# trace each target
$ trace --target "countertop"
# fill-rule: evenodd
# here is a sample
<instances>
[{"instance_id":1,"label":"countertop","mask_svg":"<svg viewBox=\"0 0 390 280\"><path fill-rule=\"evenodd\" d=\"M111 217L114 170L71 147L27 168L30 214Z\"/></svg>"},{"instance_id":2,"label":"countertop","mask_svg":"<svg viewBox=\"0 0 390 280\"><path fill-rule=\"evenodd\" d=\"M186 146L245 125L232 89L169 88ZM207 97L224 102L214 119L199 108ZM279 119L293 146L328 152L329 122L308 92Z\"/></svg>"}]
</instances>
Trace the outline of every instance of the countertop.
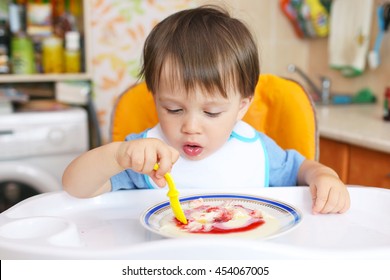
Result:
<instances>
[{"instance_id":1,"label":"countertop","mask_svg":"<svg viewBox=\"0 0 390 280\"><path fill-rule=\"evenodd\" d=\"M339 141L379 151L390 154L390 122L383 120L383 107L378 104L354 104L350 105L330 105L328 106L320 105L316 107L318 124L320 136Z\"/></svg>"}]
</instances>

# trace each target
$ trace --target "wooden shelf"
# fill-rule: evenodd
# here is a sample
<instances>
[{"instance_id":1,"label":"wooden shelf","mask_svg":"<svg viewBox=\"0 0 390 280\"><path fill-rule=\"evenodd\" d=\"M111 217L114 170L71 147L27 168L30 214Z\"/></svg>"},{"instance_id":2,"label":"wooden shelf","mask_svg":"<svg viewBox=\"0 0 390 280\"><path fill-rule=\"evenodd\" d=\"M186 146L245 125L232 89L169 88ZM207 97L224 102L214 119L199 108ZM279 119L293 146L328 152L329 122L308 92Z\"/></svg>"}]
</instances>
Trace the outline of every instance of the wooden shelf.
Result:
<instances>
[{"instance_id":1,"label":"wooden shelf","mask_svg":"<svg viewBox=\"0 0 390 280\"><path fill-rule=\"evenodd\" d=\"M40 74L22 75L8 74L4 75L0 75L0 84L11 83L15 83L24 82L28 83L33 82L50 82L80 80L90 80L92 75L88 73L70 74L64 74L60 73L62 74Z\"/></svg>"}]
</instances>

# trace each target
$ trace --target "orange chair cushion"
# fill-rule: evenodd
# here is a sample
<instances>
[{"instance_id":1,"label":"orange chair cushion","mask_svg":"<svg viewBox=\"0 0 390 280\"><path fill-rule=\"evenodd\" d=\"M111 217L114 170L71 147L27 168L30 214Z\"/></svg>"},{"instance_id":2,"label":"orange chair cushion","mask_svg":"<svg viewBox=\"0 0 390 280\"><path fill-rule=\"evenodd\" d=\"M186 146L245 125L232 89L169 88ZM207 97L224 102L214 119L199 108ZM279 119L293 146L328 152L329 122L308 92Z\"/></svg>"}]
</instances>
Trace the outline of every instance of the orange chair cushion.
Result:
<instances>
[{"instance_id":1,"label":"orange chair cushion","mask_svg":"<svg viewBox=\"0 0 390 280\"><path fill-rule=\"evenodd\" d=\"M316 128L315 112L310 99L302 87L294 81L285 79L271 74L262 74L255 90L254 99L247 113L243 119L259 131L263 132L274 140L284 149L296 149L308 159L315 159L317 151L318 139ZM128 134L133 133L139 133L156 125L158 120L152 95L147 89L146 84L143 82L130 88L119 97L112 114L111 125L111 136L113 141L123 141Z\"/></svg>"},{"instance_id":2,"label":"orange chair cushion","mask_svg":"<svg viewBox=\"0 0 390 280\"><path fill-rule=\"evenodd\" d=\"M133 133L139 133L147 129L155 126L158 122L158 118L152 94L148 91L145 81L130 88L119 97L112 113L111 126L111 135L112 141L123 141L128 134Z\"/></svg>"},{"instance_id":3,"label":"orange chair cushion","mask_svg":"<svg viewBox=\"0 0 390 280\"><path fill-rule=\"evenodd\" d=\"M262 74L260 78L255 90L254 99L248 111L243 120L249 123L256 129L264 133L276 141L278 145L284 149L294 149L298 151L308 159L316 159L318 144L318 136L316 128L316 123L315 110L312 101L301 85L294 81L286 79L270 74Z\"/></svg>"}]
</instances>

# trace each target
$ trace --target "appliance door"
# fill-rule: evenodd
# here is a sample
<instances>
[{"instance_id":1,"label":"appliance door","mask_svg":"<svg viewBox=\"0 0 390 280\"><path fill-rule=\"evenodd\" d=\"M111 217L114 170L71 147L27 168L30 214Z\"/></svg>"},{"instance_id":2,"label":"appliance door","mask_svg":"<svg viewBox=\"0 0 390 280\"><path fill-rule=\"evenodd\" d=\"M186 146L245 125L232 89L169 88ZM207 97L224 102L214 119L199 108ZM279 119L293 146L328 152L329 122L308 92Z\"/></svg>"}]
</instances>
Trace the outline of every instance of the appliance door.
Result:
<instances>
[{"instance_id":1,"label":"appliance door","mask_svg":"<svg viewBox=\"0 0 390 280\"><path fill-rule=\"evenodd\" d=\"M62 187L57 179L46 171L30 164L9 162L0 162L0 212L5 210L25 199L34 195L55 190L60 190Z\"/></svg>"}]
</instances>

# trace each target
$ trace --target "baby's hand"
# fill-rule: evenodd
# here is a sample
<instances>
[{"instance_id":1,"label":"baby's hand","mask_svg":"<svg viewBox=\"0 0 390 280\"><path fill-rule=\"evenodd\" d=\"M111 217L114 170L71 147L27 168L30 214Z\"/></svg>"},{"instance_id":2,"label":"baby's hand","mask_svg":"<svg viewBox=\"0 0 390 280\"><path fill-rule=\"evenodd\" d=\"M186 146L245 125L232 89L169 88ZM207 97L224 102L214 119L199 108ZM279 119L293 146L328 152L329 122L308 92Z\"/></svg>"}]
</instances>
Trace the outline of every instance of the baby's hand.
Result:
<instances>
[{"instance_id":1,"label":"baby's hand","mask_svg":"<svg viewBox=\"0 0 390 280\"><path fill-rule=\"evenodd\" d=\"M309 186L312 196L313 201L313 205L312 210L314 214L342 213L346 212L350 206L350 200L349 193L346 186L343 183L338 177L332 174L325 174L318 175Z\"/></svg>"},{"instance_id":2,"label":"baby's hand","mask_svg":"<svg viewBox=\"0 0 390 280\"><path fill-rule=\"evenodd\" d=\"M350 208L350 199L348 189L339 178L336 172L330 168L323 165L322 164L312 160L305 160L300 167L298 174L298 183L301 185L309 185L313 202L312 210L314 214L339 213L344 213Z\"/></svg>"},{"instance_id":3,"label":"baby's hand","mask_svg":"<svg viewBox=\"0 0 390 280\"><path fill-rule=\"evenodd\" d=\"M122 142L118 149L115 157L117 162L124 170L129 168L137 172L149 175L156 184L161 187L166 186L166 181L164 177L164 173L170 172L172 165L179 159L179 152L159 139L151 138L147 138L143 139L139 139L125 142ZM159 169L156 171L153 170L155 163L159 163Z\"/></svg>"}]
</instances>

